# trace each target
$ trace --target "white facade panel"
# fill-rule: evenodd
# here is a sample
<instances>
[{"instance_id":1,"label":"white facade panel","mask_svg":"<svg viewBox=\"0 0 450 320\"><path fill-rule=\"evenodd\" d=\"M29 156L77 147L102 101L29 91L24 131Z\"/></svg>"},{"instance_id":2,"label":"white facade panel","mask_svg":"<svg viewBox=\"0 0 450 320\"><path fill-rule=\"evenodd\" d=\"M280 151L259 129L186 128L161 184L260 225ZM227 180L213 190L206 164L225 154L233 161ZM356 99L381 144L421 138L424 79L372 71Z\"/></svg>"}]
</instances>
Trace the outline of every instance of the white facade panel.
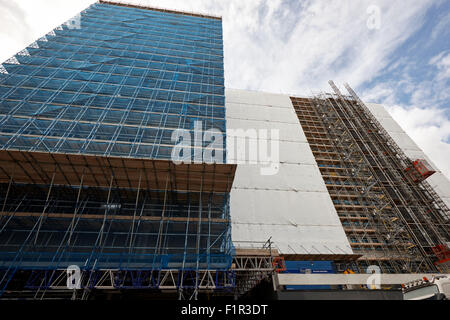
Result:
<instances>
[{"instance_id":1,"label":"white facade panel","mask_svg":"<svg viewBox=\"0 0 450 320\"><path fill-rule=\"evenodd\" d=\"M429 183L434 189L438 195L439 195L449 208L450 208L450 182L441 172L435 174L426 180L429 182Z\"/></svg>"},{"instance_id":2,"label":"white facade panel","mask_svg":"<svg viewBox=\"0 0 450 320\"><path fill-rule=\"evenodd\" d=\"M260 167L253 165L238 165L233 186L234 189L263 190L290 191L299 192L297 191L312 192L328 192L323 182L316 178L321 173L315 165L301 164L284 164L286 165L281 165L277 174L265 176L260 174Z\"/></svg>"},{"instance_id":3,"label":"white facade panel","mask_svg":"<svg viewBox=\"0 0 450 320\"><path fill-rule=\"evenodd\" d=\"M388 112L384 107L384 106L380 104L370 103L365 103L366 105L375 117L380 121L380 119L385 118L392 118Z\"/></svg>"},{"instance_id":4,"label":"white facade panel","mask_svg":"<svg viewBox=\"0 0 450 320\"><path fill-rule=\"evenodd\" d=\"M233 219L235 212L239 215L236 220L240 223L253 224L264 226L278 225L301 226L317 226L342 227L337 215L330 214L335 209L326 192L299 191L273 190L241 189L233 189L231 195L231 210ZM316 235L319 239L313 239L316 241L320 239L320 235Z\"/></svg>"},{"instance_id":5,"label":"white facade panel","mask_svg":"<svg viewBox=\"0 0 450 320\"><path fill-rule=\"evenodd\" d=\"M385 127L386 130L394 140L403 150L416 151L421 151L420 149L410 137L405 133L401 133L389 131L388 128Z\"/></svg>"},{"instance_id":6,"label":"white facade panel","mask_svg":"<svg viewBox=\"0 0 450 320\"><path fill-rule=\"evenodd\" d=\"M253 120L233 119L227 117L227 131L230 130L243 130L247 132L244 134L248 134L248 129L255 130L259 133L259 130L265 130L267 133L267 138L272 138L271 134L271 130L279 130L279 140L287 141L302 142L306 143L307 141L306 137L299 128L299 124L264 121ZM226 133L228 136L232 135L231 131Z\"/></svg>"},{"instance_id":7,"label":"white facade panel","mask_svg":"<svg viewBox=\"0 0 450 320\"><path fill-rule=\"evenodd\" d=\"M278 145L279 155L279 162L281 163L296 164L294 163L311 164L317 164L308 144L306 143L297 143L289 141L279 141ZM231 149L232 148L231 143L227 143L227 159L228 163L235 164L241 164L250 163L245 161L250 159L248 157L242 156L244 152L238 153L237 149L239 145L245 145L246 139L235 139L234 154ZM259 157L261 164L267 164L267 162L263 160L263 157ZM266 142L262 142L269 146L275 141L271 141ZM256 140L251 140L255 142L254 146L260 143ZM270 148L268 154L270 157L271 155ZM251 143L247 140L247 144ZM259 153L260 149L256 151Z\"/></svg>"},{"instance_id":8,"label":"white facade panel","mask_svg":"<svg viewBox=\"0 0 450 320\"><path fill-rule=\"evenodd\" d=\"M244 104L234 103L228 103L226 112L228 118L250 120L268 121L273 122L291 123L296 124L292 118L292 110L286 108L274 106L270 108L266 108L265 106Z\"/></svg>"},{"instance_id":9,"label":"white facade panel","mask_svg":"<svg viewBox=\"0 0 450 320\"><path fill-rule=\"evenodd\" d=\"M381 121L380 122L387 131L394 133L402 134L406 134L405 132L398 124L395 120L391 118L383 117Z\"/></svg>"},{"instance_id":10,"label":"white facade panel","mask_svg":"<svg viewBox=\"0 0 450 320\"><path fill-rule=\"evenodd\" d=\"M226 90L227 130L232 129L279 129L279 168L275 175L262 175L261 170L268 163L248 164L238 164L231 195L230 207L232 222L232 237L236 245L245 242L245 246L249 246L251 242L265 242L271 237L276 247L284 254L351 254L352 251L319 169L294 110L289 96L234 90ZM234 157L228 157L228 162L237 161L236 153ZM226 153L231 154L229 148Z\"/></svg>"},{"instance_id":11,"label":"white facade panel","mask_svg":"<svg viewBox=\"0 0 450 320\"><path fill-rule=\"evenodd\" d=\"M277 225L263 226L239 223L235 223L232 230L233 236L233 241L241 240L246 246L252 246L251 243L257 241L266 242L271 236L275 246L282 254L351 254L352 250L348 242L336 240L342 238L342 233L338 228L318 225L314 226L298 226L300 227L281 225ZM253 247L261 247L261 245L255 243ZM240 243L235 241L236 246L239 247Z\"/></svg>"},{"instance_id":12,"label":"white facade panel","mask_svg":"<svg viewBox=\"0 0 450 320\"><path fill-rule=\"evenodd\" d=\"M239 90L231 89L227 89L226 98L226 102L228 106L229 103L248 104L254 106L268 106L286 108L291 108L293 107L288 105L292 102L290 102L290 98L288 95L268 93L259 92L253 91Z\"/></svg>"}]
</instances>

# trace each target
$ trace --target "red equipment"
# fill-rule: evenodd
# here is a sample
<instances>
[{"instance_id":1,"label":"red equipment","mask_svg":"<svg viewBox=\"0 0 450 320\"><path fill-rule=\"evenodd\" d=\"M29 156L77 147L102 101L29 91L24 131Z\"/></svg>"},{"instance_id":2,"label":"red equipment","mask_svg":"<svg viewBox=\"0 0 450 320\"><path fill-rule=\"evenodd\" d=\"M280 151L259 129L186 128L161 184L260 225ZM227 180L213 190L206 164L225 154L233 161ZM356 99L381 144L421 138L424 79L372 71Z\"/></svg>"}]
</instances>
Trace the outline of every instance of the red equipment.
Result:
<instances>
[{"instance_id":1,"label":"red equipment","mask_svg":"<svg viewBox=\"0 0 450 320\"><path fill-rule=\"evenodd\" d=\"M287 270L285 263L284 257L275 257L273 260L273 268L275 272L279 273L283 272Z\"/></svg>"},{"instance_id":2,"label":"red equipment","mask_svg":"<svg viewBox=\"0 0 450 320\"><path fill-rule=\"evenodd\" d=\"M450 272L450 249L445 245L438 245L432 249L439 261L435 262L435 264L441 272L445 273Z\"/></svg>"},{"instance_id":3,"label":"red equipment","mask_svg":"<svg viewBox=\"0 0 450 320\"><path fill-rule=\"evenodd\" d=\"M437 258L440 260L450 259L450 252L449 248L445 245L439 245L437 246L432 248L433 251Z\"/></svg>"},{"instance_id":4,"label":"red equipment","mask_svg":"<svg viewBox=\"0 0 450 320\"><path fill-rule=\"evenodd\" d=\"M419 160L414 161L412 166L405 169L406 172L410 174L410 175L413 179L414 182L418 183L425 180L435 173L437 172L432 168L432 167L426 160L422 159L417 159Z\"/></svg>"}]
</instances>

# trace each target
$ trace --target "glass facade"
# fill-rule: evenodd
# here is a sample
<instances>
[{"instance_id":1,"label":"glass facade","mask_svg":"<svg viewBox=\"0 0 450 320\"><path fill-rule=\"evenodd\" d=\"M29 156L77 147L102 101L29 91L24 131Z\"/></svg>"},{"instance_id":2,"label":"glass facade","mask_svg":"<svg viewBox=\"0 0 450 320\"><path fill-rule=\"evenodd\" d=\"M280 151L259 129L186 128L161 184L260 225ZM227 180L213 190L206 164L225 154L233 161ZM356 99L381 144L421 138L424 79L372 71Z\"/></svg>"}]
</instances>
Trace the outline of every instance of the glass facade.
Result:
<instances>
[{"instance_id":1,"label":"glass facade","mask_svg":"<svg viewBox=\"0 0 450 320\"><path fill-rule=\"evenodd\" d=\"M225 114L222 19L200 17L96 3L81 13L78 27L65 25L54 30L5 63L0 74L0 145L2 149L103 155L160 159L170 159L174 142L171 138L173 130L180 128L193 130L195 121L202 121L203 131L214 127L225 134Z\"/></svg>"}]
</instances>

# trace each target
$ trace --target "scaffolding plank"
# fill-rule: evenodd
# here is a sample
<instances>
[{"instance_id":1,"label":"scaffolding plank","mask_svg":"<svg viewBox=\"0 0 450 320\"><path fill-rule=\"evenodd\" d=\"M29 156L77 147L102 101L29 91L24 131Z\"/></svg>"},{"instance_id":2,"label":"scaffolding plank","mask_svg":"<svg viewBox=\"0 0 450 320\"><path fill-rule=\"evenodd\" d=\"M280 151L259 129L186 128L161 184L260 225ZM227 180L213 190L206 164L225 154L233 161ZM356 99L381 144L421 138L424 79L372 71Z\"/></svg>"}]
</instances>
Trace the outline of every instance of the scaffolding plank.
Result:
<instances>
[{"instance_id":1,"label":"scaffolding plank","mask_svg":"<svg viewBox=\"0 0 450 320\"><path fill-rule=\"evenodd\" d=\"M108 187L112 176L114 176L115 185L119 188L130 188L130 184L136 189L139 184L139 178L141 169L145 176L142 182L142 188L157 191L170 174L174 180L175 191L184 191L199 192L203 178L203 192L230 192L231 185L228 181L233 181L237 165L228 164L187 164L173 165L171 161L163 160L126 158L76 154L65 154L7 150L1 150L0 155L0 163L3 170L0 174L0 183L8 183L10 179L8 172L12 172L16 163L16 169L14 183L50 184L49 178L56 169L55 185L63 185L78 186L84 169L89 169L90 174L86 175L82 185L92 187Z\"/></svg>"},{"instance_id":2,"label":"scaffolding plank","mask_svg":"<svg viewBox=\"0 0 450 320\"><path fill-rule=\"evenodd\" d=\"M197 222L200 220L197 218L173 217L147 216L144 216L140 218L143 221L158 221L185 222L189 221L190 222ZM39 217L42 213L32 212L15 212L17 213L0 212L0 217L14 215L14 217ZM48 213L47 216L49 218L60 218L69 219L73 218L74 214L58 213ZM121 221L121 220L128 221L132 221L134 216L109 215L109 219ZM79 219L102 219L105 217L103 215L89 214L83 214L79 215ZM202 218L202 222L222 223L226 223L231 220L225 219L212 218L210 219L206 218Z\"/></svg>"}]
</instances>

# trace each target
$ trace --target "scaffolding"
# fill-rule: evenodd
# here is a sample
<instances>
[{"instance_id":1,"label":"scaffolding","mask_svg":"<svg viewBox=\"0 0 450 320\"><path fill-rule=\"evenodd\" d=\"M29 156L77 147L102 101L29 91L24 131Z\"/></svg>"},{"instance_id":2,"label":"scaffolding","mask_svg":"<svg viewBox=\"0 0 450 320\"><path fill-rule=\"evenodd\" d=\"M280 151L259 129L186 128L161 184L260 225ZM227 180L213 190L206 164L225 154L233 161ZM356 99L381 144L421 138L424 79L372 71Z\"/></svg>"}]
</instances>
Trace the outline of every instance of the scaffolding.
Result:
<instances>
[{"instance_id":1,"label":"scaffolding","mask_svg":"<svg viewBox=\"0 0 450 320\"><path fill-rule=\"evenodd\" d=\"M225 165L226 133L222 26L222 18L105 1L99 1L80 13L77 26L66 23L49 32L0 65L0 241L0 298L5 299L89 299L104 291L140 290L157 295L169 291L181 299L198 299L199 294L209 293L241 296L273 272L272 251L262 247L257 251L235 250L231 238L229 201L236 165ZM195 164L190 164L189 155L182 155L188 163L177 165L171 162L175 143L171 134L181 128L194 137ZM222 132L223 146L208 147L208 141L197 141L198 129L202 133L210 129ZM66 284L74 266L79 268L79 289L69 290ZM224 155L223 159L197 161L196 154L208 152Z\"/></svg>"},{"instance_id":2,"label":"scaffolding","mask_svg":"<svg viewBox=\"0 0 450 320\"><path fill-rule=\"evenodd\" d=\"M12 151L0 151L0 189L3 207L0 213L0 288L6 299L27 297L27 292L33 299L59 298L88 299L91 292L132 289L159 292L167 289L178 293L179 299L197 299L200 293L209 292L237 296L243 295L272 274L275 268L272 260L278 256L277 250L272 250L270 241L257 249L234 248L231 238L231 225L229 207L229 195L237 165L221 164L196 164L175 165L170 161L160 160L65 154ZM73 265L81 268L80 290L67 290L68 271ZM248 247L256 247L252 242Z\"/></svg>"},{"instance_id":3,"label":"scaffolding","mask_svg":"<svg viewBox=\"0 0 450 320\"><path fill-rule=\"evenodd\" d=\"M181 292L189 289L196 295L202 289L233 289L235 284L231 269L234 250L231 240L229 204L229 194L235 171L235 165L176 165L163 160L108 158L97 156L24 152L16 151L0 151L1 168L0 181L3 207L1 214L0 244L1 294L8 288L20 288L25 280L24 289L36 289L36 298L50 288L58 288L68 267L76 265L82 270L82 285L86 292L82 297L86 298L90 290L103 287L108 274L115 280L111 284L112 288L157 289L175 288Z\"/></svg>"},{"instance_id":4,"label":"scaffolding","mask_svg":"<svg viewBox=\"0 0 450 320\"><path fill-rule=\"evenodd\" d=\"M232 265L234 250L231 240L229 194L236 166L223 164L187 164L175 166L171 161L174 144L172 133L178 129L184 129L195 137L195 124L200 122L202 131L214 128L226 134L223 59L222 23L221 18L125 5L101 1L80 12L76 26L66 23L57 27L2 64L0 69L0 193L2 208L0 215L0 296L5 299L15 294L31 294L29 298L42 299L53 296L88 299L90 294L102 288L121 289L175 290L182 299L197 299L200 291L211 290L233 291L236 285ZM67 267L79 266L81 274L81 289L67 294ZM206 141L194 147L203 152L208 149Z\"/></svg>"},{"instance_id":5,"label":"scaffolding","mask_svg":"<svg viewBox=\"0 0 450 320\"><path fill-rule=\"evenodd\" d=\"M194 123L201 122L203 130L214 129L226 132L224 83L222 25L220 19L123 6L106 2L94 4L80 14L80 28L72 28L64 24L56 28L2 64L0 78L0 145L6 149L61 153L78 153L108 156L141 157L170 160L175 143L172 139L173 130L186 129L193 135Z\"/></svg>"},{"instance_id":6,"label":"scaffolding","mask_svg":"<svg viewBox=\"0 0 450 320\"><path fill-rule=\"evenodd\" d=\"M344 96L331 80L330 82L335 94L322 93L310 98L291 98L298 117L312 150L354 252L363 255L357 262L341 264L340 269L344 270L351 266L356 272L365 272L369 265L377 264L384 273L395 273L437 271L435 264L436 258L432 248L449 241L449 229L448 210L442 201L427 183L417 184L406 174L405 169L413 163L405 155L350 87L346 85L350 95Z\"/></svg>"}]
</instances>

